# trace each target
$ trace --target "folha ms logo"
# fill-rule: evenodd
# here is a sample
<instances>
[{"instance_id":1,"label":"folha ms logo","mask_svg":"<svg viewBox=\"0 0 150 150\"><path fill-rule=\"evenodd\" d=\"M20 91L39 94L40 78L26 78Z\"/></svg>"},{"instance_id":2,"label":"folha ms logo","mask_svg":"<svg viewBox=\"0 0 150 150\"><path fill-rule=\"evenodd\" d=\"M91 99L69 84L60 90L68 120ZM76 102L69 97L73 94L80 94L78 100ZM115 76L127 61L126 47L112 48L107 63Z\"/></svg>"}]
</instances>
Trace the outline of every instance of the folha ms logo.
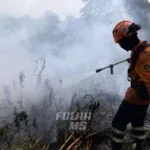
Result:
<instances>
[{"instance_id":1,"label":"folha ms logo","mask_svg":"<svg viewBox=\"0 0 150 150\"><path fill-rule=\"evenodd\" d=\"M69 130L82 130L82 131L87 129L88 121L91 120L92 114L91 112L58 112L56 115L56 120L67 120L65 121L69 120L70 121L70 125Z\"/></svg>"}]
</instances>

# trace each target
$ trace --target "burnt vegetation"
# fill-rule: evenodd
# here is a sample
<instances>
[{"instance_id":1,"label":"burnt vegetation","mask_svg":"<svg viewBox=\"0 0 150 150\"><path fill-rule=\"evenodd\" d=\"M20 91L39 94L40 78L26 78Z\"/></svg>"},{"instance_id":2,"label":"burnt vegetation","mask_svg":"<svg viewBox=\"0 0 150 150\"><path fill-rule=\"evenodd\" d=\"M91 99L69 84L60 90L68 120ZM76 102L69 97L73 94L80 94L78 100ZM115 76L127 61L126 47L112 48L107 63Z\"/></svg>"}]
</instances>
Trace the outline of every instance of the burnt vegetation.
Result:
<instances>
[{"instance_id":1,"label":"burnt vegetation","mask_svg":"<svg viewBox=\"0 0 150 150\"><path fill-rule=\"evenodd\" d=\"M86 130L82 131L78 130L69 130L69 121L55 120L56 114L59 110L59 105L55 112L53 108L54 107L53 103L56 103L56 101L53 88L51 86L50 92L42 101L40 107L37 105L32 105L31 111L27 111L20 105L14 108L11 117L11 122L4 119L1 124L0 131L0 149L7 150L15 150L21 148L27 150L88 150L92 150L111 149L110 141L111 129L111 121L115 113L119 103L118 99L121 98L115 95L106 93L102 93L95 95L86 94L82 97L75 93L72 97L70 105L68 108L65 108L65 111L70 112L91 112L92 116L90 120L88 120L88 124ZM130 129L129 129L125 138L125 149L133 149L134 145L134 141L130 137ZM147 148L149 145L149 136L147 133L147 144Z\"/></svg>"}]
</instances>

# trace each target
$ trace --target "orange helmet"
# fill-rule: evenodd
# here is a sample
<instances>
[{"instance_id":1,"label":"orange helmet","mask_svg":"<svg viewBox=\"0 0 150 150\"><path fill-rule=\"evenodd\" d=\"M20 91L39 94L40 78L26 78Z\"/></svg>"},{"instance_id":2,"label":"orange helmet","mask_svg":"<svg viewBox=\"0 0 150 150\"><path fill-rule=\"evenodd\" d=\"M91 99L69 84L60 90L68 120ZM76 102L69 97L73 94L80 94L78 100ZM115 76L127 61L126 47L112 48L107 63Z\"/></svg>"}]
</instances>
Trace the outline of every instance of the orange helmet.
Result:
<instances>
[{"instance_id":1,"label":"orange helmet","mask_svg":"<svg viewBox=\"0 0 150 150\"><path fill-rule=\"evenodd\" d=\"M135 32L140 29L142 28L140 26L135 24L130 21L126 20L125 20L120 22L114 27L113 32L113 36L116 43L118 43L122 38L130 36L133 32L130 32L130 26L132 25L137 28L133 30L135 31ZM132 26L131 31L133 28Z\"/></svg>"}]
</instances>

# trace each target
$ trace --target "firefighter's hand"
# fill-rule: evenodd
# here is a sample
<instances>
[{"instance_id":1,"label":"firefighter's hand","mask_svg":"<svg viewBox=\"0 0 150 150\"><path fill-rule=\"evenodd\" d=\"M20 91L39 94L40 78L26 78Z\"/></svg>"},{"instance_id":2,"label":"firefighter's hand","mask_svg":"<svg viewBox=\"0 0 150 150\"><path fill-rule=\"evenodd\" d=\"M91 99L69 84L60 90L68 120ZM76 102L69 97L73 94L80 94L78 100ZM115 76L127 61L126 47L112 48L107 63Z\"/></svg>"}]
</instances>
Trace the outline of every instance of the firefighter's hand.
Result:
<instances>
[{"instance_id":1,"label":"firefighter's hand","mask_svg":"<svg viewBox=\"0 0 150 150\"><path fill-rule=\"evenodd\" d=\"M128 57L127 62L130 63L131 61L130 57L129 59Z\"/></svg>"}]
</instances>

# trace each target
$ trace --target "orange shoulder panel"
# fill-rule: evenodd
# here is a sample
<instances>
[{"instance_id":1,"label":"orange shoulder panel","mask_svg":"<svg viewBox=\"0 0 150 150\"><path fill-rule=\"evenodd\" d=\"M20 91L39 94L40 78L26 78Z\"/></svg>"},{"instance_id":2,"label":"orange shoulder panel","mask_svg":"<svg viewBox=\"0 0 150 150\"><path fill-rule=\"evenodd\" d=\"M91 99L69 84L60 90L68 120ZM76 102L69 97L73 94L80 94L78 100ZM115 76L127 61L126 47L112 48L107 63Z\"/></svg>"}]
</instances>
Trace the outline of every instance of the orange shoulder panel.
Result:
<instances>
[{"instance_id":1,"label":"orange shoulder panel","mask_svg":"<svg viewBox=\"0 0 150 150\"><path fill-rule=\"evenodd\" d=\"M150 46L144 49L144 50L140 55L139 60L138 58L137 63L135 69L135 70L144 82L150 85Z\"/></svg>"}]
</instances>

